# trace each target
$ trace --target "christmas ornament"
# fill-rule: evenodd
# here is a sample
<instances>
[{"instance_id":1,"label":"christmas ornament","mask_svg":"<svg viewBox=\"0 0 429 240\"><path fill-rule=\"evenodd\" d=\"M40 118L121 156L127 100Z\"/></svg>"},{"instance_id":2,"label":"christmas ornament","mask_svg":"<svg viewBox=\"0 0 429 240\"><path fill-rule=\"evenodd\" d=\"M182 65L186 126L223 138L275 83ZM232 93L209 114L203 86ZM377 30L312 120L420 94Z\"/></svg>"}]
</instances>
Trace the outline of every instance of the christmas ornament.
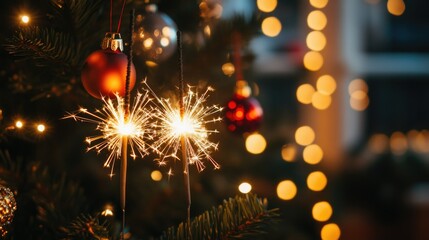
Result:
<instances>
[{"instance_id":1,"label":"christmas ornament","mask_svg":"<svg viewBox=\"0 0 429 240\"><path fill-rule=\"evenodd\" d=\"M127 57L123 52L123 45L121 37L119 33L115 33L107 32L102 42L102 49L94 52L88 56L81 73L81 77L84 88L89 94L96 98L100 98L104 96L111 98L116 98L115 94L121 96L125 96L125 85L127 70ZM133 63L131 66L130 89L131 89L135 86L136 72Z\"/></svg>"},{"instance_id":2,"label":"christmas ornament","mask_svg":"<svg viewBox=\"0 0 429 240\"><path fill-rule=\"evenodd\" d=\"M236 87L234 96L229 100L226 107L225 116L225 122L229 131L235 133L240 134L253 132L260 128L263 116L263 111L259 103L255 98L251 97L251 90L246 81L242 80L236 82Z\"/></svg>"},{"instance_id":3,"label":"christmas ornament","mask_svg":"<svg viewBox=\"0 0 429 240\"><path fill-rule=\"evenodd\" d=\"M169 58L175 52L177 45L177 38L176 36L177 26L169 16L163 13L157 11L157 6L154 4L150 4L145 7L144 12L136 16L136 21L133 35L134 39L134 52L136 56L141 56L146 62L147 66L152 66Z\"/></svg>"},{"instance_id":4,"label":"christmas ornament","mask_svg":"<svg viewBox=\"0 0 429 240\"><path fill-rule=\"evenodd\" d=\"M15 210L16 210L16 202L13 194L10 189L2 186L0 186L0 234L3 238L7 233L5 227L11 223L13 219Z\"/></svg>"}]
</instances>

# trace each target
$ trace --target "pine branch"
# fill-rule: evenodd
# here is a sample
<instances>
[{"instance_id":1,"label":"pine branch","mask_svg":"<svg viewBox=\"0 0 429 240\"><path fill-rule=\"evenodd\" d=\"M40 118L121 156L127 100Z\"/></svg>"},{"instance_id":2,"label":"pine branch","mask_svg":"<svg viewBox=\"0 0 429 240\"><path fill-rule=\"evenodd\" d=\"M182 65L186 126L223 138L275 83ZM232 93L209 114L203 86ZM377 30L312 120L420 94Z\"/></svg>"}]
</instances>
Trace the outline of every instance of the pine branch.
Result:
<instances>
[{"instance_id":1,"label":"pine branch","mask_svg":"<svg viewBox=\"0 0 429 240\"><path fill-rule=\"evenodd\" d=\"M223 204L194 218L191 224L192 239L254 239L259 235L266 233L267 226L274 222L279 215L277 209L267 210L267 201L259 198L256 195L248 194L245 196L237 196L228 200L224 200ZM177 227L171 227L164 232L159 240L175 240L188 239L186 228L186 223L182 223Z\"/></svg>"},{"instance_id":2,"label":"pine branch","mask_svg":"<svg viewBox=\"0 0 429 240\"><path fill-rule=\"evenodd\" d=\"M25 60L32 59L35 65L41 67L51 67L55 66L56 68L69 69L75 67L79 61L78 53L81 47L74 41L72 36L66 33L58 32L52 29L33 27L29 27L27 28L22 28L14 34L11 38L7 39L7 43L5 45L5 49L11 54Z\"/></svg>"},{"instance_id":3,"label":"pine branch","mask_svg":"<svg viewBox=\"0 0 429 240\"><path fill-rule=\"evenodd\" d=\"M83 215L83 214L78 217L67 227L62 228L62 230L66 236L63 240L83 240L81 239L90 240L106 240L110 239L109 236L109 225L105 222L100 223L99 218L98 220L98 216Z\"/></svg>"}]
</instances>

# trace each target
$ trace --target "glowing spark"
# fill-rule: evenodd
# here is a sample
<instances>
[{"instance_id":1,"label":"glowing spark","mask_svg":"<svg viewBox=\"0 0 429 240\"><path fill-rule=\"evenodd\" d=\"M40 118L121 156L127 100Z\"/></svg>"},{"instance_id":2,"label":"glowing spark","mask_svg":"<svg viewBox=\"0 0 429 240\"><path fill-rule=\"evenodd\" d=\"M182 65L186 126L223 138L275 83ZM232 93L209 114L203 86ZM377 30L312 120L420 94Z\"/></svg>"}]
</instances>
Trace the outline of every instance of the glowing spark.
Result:
<instances>
[{"instance_id":1,"label":"glowing spark","mask_svg":"<svg viewBox=\"0 0 429 240\"><path fill-rule=\"evenodd\" d=\"M102 98L104 104L101 110L97 110L93 113L81 107L77 113L69 113L65 118L71 118L77 121L91 123L96 125L95 129L100 134L88 137L84 140L89 146L86 151L94 150L98 153L104 150L109 152L107 159L104 164L104 167L111 167L110 177L114 176L113 171L115 160L121 157L123 136L127 136L130 147L130 155L134 160L138 155L143 157L149 153L148 151L149 147L146 140L152 140L151 128L149 126L149 121L152 117L152 114L146 110L147 105L151 102L148 91L142 93L138 92L130 108L130 112L127 120L125 117L124 99L117 95L115 100ZM86 115L81 117L79 114Z\"/></svg>"},{"instance_id":2,"label":"glowing spark","mask_svg":"<svg viewBox=\"0 0 429 240\"><path fill-rule=\"evenodd\" d=\"M157 160L159 165L164 165L167 158L179 159L177 154L181 146L181 138L184 137L186 144L186 149L190 164L195 164L198 171L202 171L205 167L202 160L207 159L211 162L215 169L219 169L220 166L210 155L213 150L217 150L219 144L211 142L208 138L210 134L219 132L216 130L210 130L206 128L206 124L221 121L221 117L212 117L223 109L216 105L208 106L204 105L208 97L208 93L214 90L210 87L201 95L197 92L193 92L193 88L188 85L188 93L183 97L184 107L184 115L182 120L180 113L179 102L171 102L170 99L158 98L148 86L150 90L154 95L154 103L155 107L153 109L155 122L154 126L158 139L153 145L154 152L162 156Z\"/></svg>"}]
</instances>

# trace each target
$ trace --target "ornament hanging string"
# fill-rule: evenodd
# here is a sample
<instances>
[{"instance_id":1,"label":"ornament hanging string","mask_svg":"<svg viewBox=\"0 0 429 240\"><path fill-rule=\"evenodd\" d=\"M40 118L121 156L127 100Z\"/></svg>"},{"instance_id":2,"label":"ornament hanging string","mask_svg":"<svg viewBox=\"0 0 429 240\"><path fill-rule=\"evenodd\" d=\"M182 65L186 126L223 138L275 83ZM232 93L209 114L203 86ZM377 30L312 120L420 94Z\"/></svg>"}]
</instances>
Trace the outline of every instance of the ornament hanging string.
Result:
<instances>
[{"instance_id":1,"label":"ornament hanging string","mask_svg":"<svg viewBox=\"0 0 429 240\"><path fill-rule=\"evenodd\" d=\"M122 4L122 6L119 19L117 28L116 32L119 33L120 31L121 24L126 2L126 0L124 0ZM113 19L113 0L110 0L110 31L111 33L113 29L112 25Z\"/></svg>"},{"instance_id":2,"label":"ornament hanging string","mask_svg":"<svg viewBox=\"0 0 429 240\"><path fill-rule=\"evenodd\" d=\"M125 134L122 138L122 150L121 154L122 158L121 164L120 185L120 206L122 210L122 224L121 239L124 240L124 236L126 213L125 209L126 203L126 191L127 169L127 158L128 138ZM135 9L132 9L130 13L130 42L128 56L126 80L125 85L124 108L124 122L128 122L130 107L130 87L131 67L133 59L133 54L132 50L133 44L133 40L132 35L134 27Z\"/></svg>"},{"instance_id":3,"label":"ornament hanging string","mask_svg":"<svg viewBox=\"0 0 429 240\"><path fill-rule=\"evenodd\" d=\"M190 216L191 200L190 181L189 174L190 176L189 167L189 163L186 149L187 149L185 136L183 134L181 137L181 147L182 157L183 169L185 190L187 199L187 227L188 239L192 239L191 226ZM180 116L182 121L183 121L185 109L183 100L184 96L184 82L183 71L182 40L181 31L177 31L177 38L179 54L178 61L179 59L179 94Z\"/></svg>"}]
</instances>

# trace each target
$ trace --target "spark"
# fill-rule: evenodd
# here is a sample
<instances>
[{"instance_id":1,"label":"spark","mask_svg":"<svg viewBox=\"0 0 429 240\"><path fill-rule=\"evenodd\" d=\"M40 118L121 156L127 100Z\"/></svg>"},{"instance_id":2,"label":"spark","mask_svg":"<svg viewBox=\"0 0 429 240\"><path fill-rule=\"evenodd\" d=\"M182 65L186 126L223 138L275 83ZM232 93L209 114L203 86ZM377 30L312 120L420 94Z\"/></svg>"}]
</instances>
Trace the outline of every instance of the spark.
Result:
<instances>
[{"instance_id":1,"label":"spark","mask_svg":"<svg viewBox=\"0 0 429 240\"><path fill-rule=\"evenodd\" d=\"M152 140L150 121L152 114L147 111L147 107L152 100L149 96L148 90L142 92L138 92L134 100L130 106L130 111L126 119L125 102L123 98L117 95L115 100L103 98L103 106L101 110L95 110L95 112L91 112L87 109L82 107L75 113L70 113L63 119L70 118L76 121L91 123L96 125L95 129L98 133L97 135L86 137L85 141L89 146L86 151L94 150L98 154L104 150L109 151L108 156L103 167L111 168L110 177L114 176L113 172L115 160L121 158L122 144L125 135L130 146L130 156L134 159L138 156L143 157L149 153L149 148L148 140Z\"/></svg>"},{"instance_id":2,"label":"spark","mask_svg":"<svg viewBox=\"0 0 429 240\"><path fill-rule=\"evenodd\" d=\"M171 101L171 99L157 97L149 87L148 88L154 95L154 107L152 110L154 113L154 130L157 135L157 140L152 146L155 153L159 154L158 165L163 166L168 158L179 159L177 154L181 146L181 138L184 137L186 144L186 151L190 164L194 164L200 173L205 167L203 160L205 159L209 160L216 170L221 167L210 155L213 151L218 149L218 143L213 142L208 139L209 135L219 132L216 129L212 130L208 129L205 125L216 122L221 121L221 117L214 117L223 109L216 105L205 106L209 94L214 88L208 87L204 93L200 95L197 91L193 92L194 87L188 86L188 90L183 98L184 108L183 118L181 117L179 103L178 101Z\"/></svg>"}]
</instances>

